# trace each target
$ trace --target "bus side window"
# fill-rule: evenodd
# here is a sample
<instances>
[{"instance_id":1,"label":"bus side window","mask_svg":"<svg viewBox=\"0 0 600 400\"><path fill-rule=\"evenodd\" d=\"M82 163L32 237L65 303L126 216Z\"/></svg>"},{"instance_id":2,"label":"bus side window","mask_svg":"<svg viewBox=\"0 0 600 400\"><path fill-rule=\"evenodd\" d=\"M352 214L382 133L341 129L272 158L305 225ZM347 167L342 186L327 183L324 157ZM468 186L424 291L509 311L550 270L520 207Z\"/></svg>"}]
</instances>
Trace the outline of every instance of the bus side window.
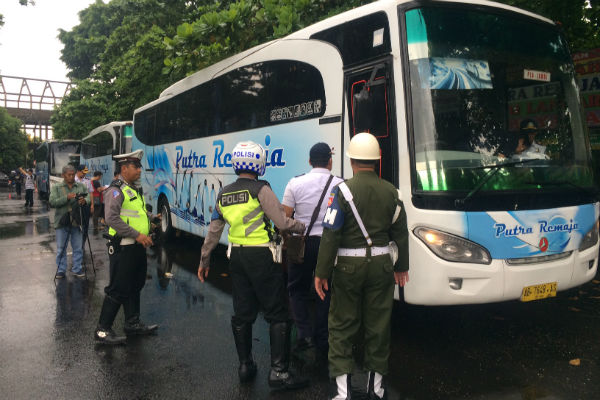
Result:
<instances>
[{"instance_id":1,"label":"bus side window","mask_svg":"<svg viewBox=\"0 0 600 400\"><path fill-rule=\"evenodd\" d=\"M389 137L388 105L387 102L387 89L385 84L385 77L379 76L375 78L374 82L370 82L365 79L358 80L352 83L351 96L351 102L353 135L362 132L368 132L379 138Z\"/></svg>"}]
</instances>

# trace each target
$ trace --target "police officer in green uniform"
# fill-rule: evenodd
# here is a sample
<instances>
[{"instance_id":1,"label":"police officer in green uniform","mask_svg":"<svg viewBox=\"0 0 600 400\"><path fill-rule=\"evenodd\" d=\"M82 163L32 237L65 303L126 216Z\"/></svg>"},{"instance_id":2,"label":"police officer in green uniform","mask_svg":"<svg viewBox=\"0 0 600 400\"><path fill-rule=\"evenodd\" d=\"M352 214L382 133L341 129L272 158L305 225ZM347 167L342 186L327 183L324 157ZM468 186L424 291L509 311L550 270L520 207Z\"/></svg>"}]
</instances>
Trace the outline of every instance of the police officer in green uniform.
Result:
<instances>
[{"instance_id":1,"label":"police officer in green uniform","mask_svg":"<svg viewBox=\"0 0 600 400\"><path fill-rule=\"evenodd\" d=\"M265 150L259 145L249 141L238 143L232 151L232 166L239 178L233 183L224 187L218 194L215 209L212 215L208 233L203 244L198 272L198 277L203 283L209 271L210 254L217 245L226 223L230 226L228 236L229 243L230 271L234 312L231 323L239 361L238 375L241 382L248 382L256 376L257 367L252 356L252 327L261 306L265 318L270 325L271 369L268 380L269 386L274 389L293 389L308 386L308 380L292 373L289 369L290 335L290 318L282 266L274 261L273 231L271 221L281 230L302 233L305 225L286 216L282 206L267 181L256 180L265 173Z\"/></svg>"},{"instance_id":2,"label":"police officer in green uniform","mask_svg":"<svg viewBox=\"0 0 600 400\"><path fill-rule=\"evenodd\" d=\"M325 295L323 289L328 290L330 277L332 282L329 318L329 372L335 383L335 391L330 398L336 400L351 399L351 374L353 369L352 346L362 324L364 330L364 366L368 373L368 384L367 391L369 399L386 399L388 394L382 379L387 374L390 340L390 321L393 303L394 281L402 287L408 280L408 236L405 213L399 198L399 193L393 185L379 178L375 171L380 155L377 139L369 133L359 133L351 139L346 155L351 159L353 178L338 185L331 193L323 223L324 230L320 246L315 275L315 288L322 299Z\"/></svg>"},{"instance_id":3,"label":"police officer in green uniform","mask_svg":"<svg viewBox=\"0 0 600 400\"><path fill-rule=\"evenodd\" d=\"M112 325L121 305L123 305L125 319L124 330L126 335L146 335L155 331L159 325L145 325L140 319L140 293L145 283L147 270L146 248L154 243L149 235L151 215L147 212L143 196L138 191L134 184L140 177L143 151L139 150L131 153L114 156L120 171L118 179L114 180L105 192L105 220L109 228L109 234L111 238L107 244L110 264L110 283L105 289L105 297L94 337L98 342L106 344L121 344L125 342L125 337L116 335L112 329Z\"/></svg>"}]
</instances>

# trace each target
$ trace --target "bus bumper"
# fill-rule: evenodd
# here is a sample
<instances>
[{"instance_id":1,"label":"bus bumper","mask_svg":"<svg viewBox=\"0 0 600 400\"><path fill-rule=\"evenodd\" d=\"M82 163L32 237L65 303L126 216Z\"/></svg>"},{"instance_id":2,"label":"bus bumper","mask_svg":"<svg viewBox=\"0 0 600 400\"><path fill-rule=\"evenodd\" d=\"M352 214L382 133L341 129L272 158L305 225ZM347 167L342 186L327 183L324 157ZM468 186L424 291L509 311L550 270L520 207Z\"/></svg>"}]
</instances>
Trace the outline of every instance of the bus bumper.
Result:
<instances>
[{"instance_id":1,"label":"bus bumper","mask_svg":"<svg viewBox=\"0 0 600 400\"><path fill-rule=\"evenodd\" d=\"M599 243L583 252L575 250L568 257L554 261L519 265L509 265L505 260L494 259L490 265L448 262L436 256L414 235L410 235L409 243L410 249L410 261L409 282L404 288L404 300L408 303L426 305L476 304L520 299L524 287L535 285L556 282L558 291L569 289L589 281L595 276L598 263Z\"/></svg>"}]
</instances>

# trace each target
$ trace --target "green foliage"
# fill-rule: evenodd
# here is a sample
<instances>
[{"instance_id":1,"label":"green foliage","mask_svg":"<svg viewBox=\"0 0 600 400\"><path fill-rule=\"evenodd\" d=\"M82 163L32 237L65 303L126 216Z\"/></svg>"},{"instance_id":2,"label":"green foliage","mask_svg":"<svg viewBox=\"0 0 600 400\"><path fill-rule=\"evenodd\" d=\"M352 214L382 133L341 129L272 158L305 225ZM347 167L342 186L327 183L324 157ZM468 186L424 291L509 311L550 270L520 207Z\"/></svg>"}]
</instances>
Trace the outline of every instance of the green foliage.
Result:
<instances>
[{"instance_id":1,"label":"green foliage","mask_svg":"<svg viewBox=\"0 0 600 400\"><path fill-rule=\"evenodd\" d=\"M569 44L571 52L575 52L600 47L600 1L596 0L591 1L585 0L496 0L496 1L510 5L539 14L560 23Z\"/></svg>"},{"instance_id":2,"label":"green foliage","mask_svg":"<svg viewBox=\"0 0 600 400\"><path fill-rule=\"evenodd\" d=\"M69 76L78 85L63 101L52 119L56 138L81 138L96 126L115 120L128 120L132 118L134 109L156 98L162 89L172 82L162 71L165 54L164 36L175 35L178 25L195 12L195 1L165 0L113 0L107 4L99 0L79 13L80 23L70 31L60 30L59 38L64 45L61 58L70 70Z\"/></svg>"},{"instance_id":3,"label":"green foliage","mask_svg":"<svg viewBox=\"0 0 600 400\"><path fill-rule=\"evenodd\" d=\"M115 100L114 91L111 91L112 84L89 80L75 81L76 86L62 101L61 106L56 108L51 119L51 123L54 129L54 138L59 139L80 139L86 136L91 129L109 122L116 119L113 105Z\"/></svg>"},{"instance_id":4,"label":"green foliage","mask_svg":"<svg viewBox=\"0 0 600 400\"><path fill-rule=\"evenodd\" d=\"M22 122L18 119L10 116L4 108L0 108L0 170L5 172L13 170L20 166L23 166L25 162L24 156L27 151L27 135L21 130Z\"/></svg>"},{"instance_id":5,"label":"green foliage","mask_svg":"<svg viewBox=\"0 0 600 400\"><path fill-rule=\"evenodd\" d=\"M164 73L178 79L230 56L262 43L285 36L327 17L372 1L357 0L239 0L228 4L210 3L197 9L199 16L196 20L179 25L175 36L165 38L165 43L168 54L164 61Z\"/></svg>"}]
</instances>

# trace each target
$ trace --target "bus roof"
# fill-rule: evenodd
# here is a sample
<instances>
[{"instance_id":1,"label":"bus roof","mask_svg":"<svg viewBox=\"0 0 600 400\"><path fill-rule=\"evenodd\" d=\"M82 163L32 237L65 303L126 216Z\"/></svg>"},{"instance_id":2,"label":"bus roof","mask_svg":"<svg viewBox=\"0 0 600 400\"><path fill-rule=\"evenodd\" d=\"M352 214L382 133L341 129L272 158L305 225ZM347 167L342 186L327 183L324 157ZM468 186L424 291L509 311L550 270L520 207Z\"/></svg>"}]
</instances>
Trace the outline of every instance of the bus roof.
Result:
<instances>
[{"instance_id":1,"label":"bus roof","mask_svg":"<svg viewBox=\"0 0 600 400\"><path fill-rule=\"evenodd\" d=\"M131 125L134 123L131 121L114 121L107 124L94 128L87 136L82 139L82 141L84 141L97 134L101 132L107 131L111 133L114 138L114 129L112 129L116 126Z\"/></svg>"},{"instance_id":2,"label":"bus roof","mask_svg":"<svg viewBox=\"0 0 600 400\"><path fill-rule=\"evenodd\" d=\"M251 55L277 42L288 39L309 39L312 34L357 18L380 11L390 10L401 4L413 2L415 0L381 0L349 10L316 23L293 33L285 37L261 44L205 68L171 85L161 92L159 98L136 109L134 113L142 111L162 102L168 98L181 93L191 88L215 78L219 73ZM553 21L537 14L505 4L484 0L436 0L436 3L451 3L490 7L503 9L522 14L555 25ZM428 5L424 1L418 5Z\"/></svg>"}]
</instances>

